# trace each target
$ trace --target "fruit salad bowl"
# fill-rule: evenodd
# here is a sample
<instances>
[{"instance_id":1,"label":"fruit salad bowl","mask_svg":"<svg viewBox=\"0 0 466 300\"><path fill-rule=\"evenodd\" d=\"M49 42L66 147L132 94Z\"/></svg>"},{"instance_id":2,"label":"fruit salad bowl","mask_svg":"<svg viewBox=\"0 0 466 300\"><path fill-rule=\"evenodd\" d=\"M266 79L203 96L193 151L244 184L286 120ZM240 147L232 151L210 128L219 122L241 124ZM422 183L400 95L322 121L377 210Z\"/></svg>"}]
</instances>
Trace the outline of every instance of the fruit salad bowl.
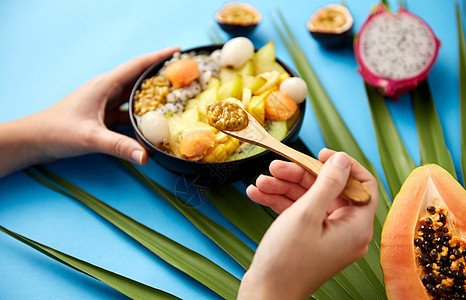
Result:
<instances>
[{"instance_id":1,"label":"fruit salad bowl","mask_svg":"<svg viewBox=\"0 0 466 300\"><path fill-rule=\"evenodd\" d=\"M139 78L135 84L129 100L129 114L133 130L137 139L149 153L151 158L160 165L171 172L193 181L197 184L202 185L229 183L248 177L256 175L266 169L268 164L278 156L268 150L250 147L245 144L238 148L224 161L207 161L206 156L203 160L182 158L179 154L172 151L167 151L166 145L155 145L154 140L149 138L150 134L145 133L141 125L141 119L136 112L137 95L145 81L156 76L164 69L173 57L169 57L150 66ZM290 144L296 141L304 118L306 101L297 104L297 110L291 119L285 122L271 122L268 129L277 133L277 139L286 144ZM288 66L275 57L273 42L270 43L259 50L254 50L256 55L260 50L264 49L256 60L255 64L270 64L270 68L284 70L289 78L297 77L296 73ZM185 127L196 126L197 122L192 123L192 119L205 113L205 105L195 109L195 115L189 115L194 105L187 104L178 114L176 121L170 121L168 126L173 131L173 127L180 126L186 123ZM209 45L182 51L179 55L196 53L209 55L218 50L222 50L223 45ZM249 72L253 75L253 71L246 71L246 63L241 68L225 70L220 76L232 76L238 78ZM148 124L157 134L167 125L155 123ZM215 98L219 98L220 94L224 93L228 85L222 83ZM242 89L236 85L230 91L233 95ZM167 116L173 113L161 111ZM283 124L286 124L286 132L283 132ZM203 92L213 84L209 83ZM256 77L249 75L250 81ZM237 100L241 102L241 97L237 96ZM267 81L256 76L259 80ZM169 140L172 144L177 141ZM243 80L243 87L247 84ZM269 57L273 54L273 59Z\"/></svg>"}]
</instances>

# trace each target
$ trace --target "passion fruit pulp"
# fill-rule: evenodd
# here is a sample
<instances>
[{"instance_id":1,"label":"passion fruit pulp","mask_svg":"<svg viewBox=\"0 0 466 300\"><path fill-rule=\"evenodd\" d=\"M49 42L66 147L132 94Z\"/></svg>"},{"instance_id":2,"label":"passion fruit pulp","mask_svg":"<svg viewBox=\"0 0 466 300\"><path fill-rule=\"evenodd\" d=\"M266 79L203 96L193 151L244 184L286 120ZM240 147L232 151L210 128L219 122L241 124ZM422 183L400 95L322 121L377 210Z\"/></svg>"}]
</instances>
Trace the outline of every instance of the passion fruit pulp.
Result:
<instances>
[{"instance_id":1,"label":"passion fruit pulp","mask_svg":"<svg viewBox=\"0 0 466 300\"><path fill-rule=\"evenodd\" d=\"M340 47L345 45L349 45L352 40L353 36L352 30L354 21L352 16L349 11L345 6L338 4L330 4L320 8L312 14L307 24L307 28L311 35L324 47Z\"/></svg>"},{"instance_id":2,"label":"passion fruit pulp","mask_svg":"<svg viewBox=\"0 0 466 300\"><path fill-rule=\"evenodd\" d=\"M245 36L250 34L257 26L260 22L262 17L260 12L252 6L246 3L236 2L232 2L224 5L215 15L215 19L219 26L227 33L233 36Z\"/></svg>"}]
</instances>

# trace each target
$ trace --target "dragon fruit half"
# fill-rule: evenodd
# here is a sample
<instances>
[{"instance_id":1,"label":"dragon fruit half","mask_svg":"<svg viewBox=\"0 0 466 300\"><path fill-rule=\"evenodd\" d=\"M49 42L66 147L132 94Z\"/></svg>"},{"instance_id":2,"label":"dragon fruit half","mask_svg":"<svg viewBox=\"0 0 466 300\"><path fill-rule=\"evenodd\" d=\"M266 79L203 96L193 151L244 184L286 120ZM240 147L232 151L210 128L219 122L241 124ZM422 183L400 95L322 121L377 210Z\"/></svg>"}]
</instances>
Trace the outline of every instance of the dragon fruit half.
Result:
<instances>
[{"instance_id":1,"label":"dragon fruit half","mask_svg":"<svg viewBox=\"0 0 466 300\"><path fill-rule=\"evenodd\" d=\"M359 67L359 71L366 82L378 88L386 96L397 100L400 95L415 88L419 82L426 78L437 57L440 46L440 42L432 30L425 21L403 8L396 14L390 13L383 4L379 4L375 8L362 27L354 44L355 56Z\"/></svg>"}]
</instances>

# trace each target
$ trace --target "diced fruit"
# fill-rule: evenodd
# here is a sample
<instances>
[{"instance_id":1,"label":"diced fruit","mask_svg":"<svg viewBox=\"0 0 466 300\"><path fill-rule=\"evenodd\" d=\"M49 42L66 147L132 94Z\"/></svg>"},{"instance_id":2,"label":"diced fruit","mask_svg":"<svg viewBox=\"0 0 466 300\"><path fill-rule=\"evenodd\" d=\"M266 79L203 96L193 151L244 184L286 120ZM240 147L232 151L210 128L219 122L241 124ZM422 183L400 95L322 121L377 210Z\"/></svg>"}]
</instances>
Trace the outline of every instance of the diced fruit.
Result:
<instances>
[{"instance_id":1,"label":"diced fruit","mask_svg":"<svg viewBox=\"0 0 466 300\"><path fill-rule=\"evenodd\" d=\"M206 89L209 89L213 87L217 87L221 84L220 83L219 79L215 78L216 77L211 77L207 85Z\"/></svg>"},{"instance_id":2,"label":"diced fruit","mask_svg":"<svg viewBox=\"0 0 466 300\"><path fill-rule=\"evenodd\" d=\"M247 109L250 114L261 124L264 124L265 120L265 99L269 96L270 92L270 90L269 90L260 95L252 97L248 107Z\"/></svg>"},{"instance_id":3,"label":"diced fruit","mask_svg":"<svg viewBox=\"0 0 466 300\"><path fill-rule=\"evenodd\" d=\"M224 67L223 66L220 70L220 79L222 83L230 80L234 78L238 75L247 76L253 76L254 74L254 65L250 59L249 61L244 64L241 68L237 69L232 69Z\"/></svg>"},{"instance_id":4,"label":"diced fruit","mask_svg":"<svg viewBox=\"0 0 466 300\"><path fill-rule=\"evenodd\" d=\"M262 148L262 147L247 143L244 143L238 147L227 159L227 161L231 161L241 159L252 156L261 152L265 151L267 149Z\"/></svg>"},{"instance_id":5,"label":"diced fruit","mask_svg":"<svg viewBox=\"0 0 466 300\"><path fill-rule=\"evenodd\" d=\"M241 107L244 108L244 106L241 100L231 97L230 98L223 100L226 101L235 103Z\"/></svg>"},{"instance_id":6,"label":"diced fruit","mask_svg":"<svg viewBox=\"0 0 466 300\"><path fill-rule=\"evenodd\" d=\"M209 81L207 89L205 90L200 94L198 96L199 106L198 104L200 114L202 120L206 120L206 107L216 101L218 97L218 92L220 84L220 83L218 79L212 80L211 78L211 81ZM194 100L190 100L189 102Z\"/></svg>"},{"instance_id":7,"label":"diced fruit","mask_svg":"<svg viewBox=\"0 0 466 300\"><path fill-rule=\"evenodd\" d=\"M229 156L240 146L240 142L238 139L234 138L231 137L225 144L225 149L227 156Z\"/></svg>"},{"instance_id":8,"label":"diced fruit","mask_svg":"<svg viewBox=\"0 0 466 300\"><path fill-rule=\"evenodd\" d=\"M231 137L221 132L220 131L217 135L216 143L214 147L206 154L202 161L209 162L221 162L226 160L228 156L229 156L239 147L240 143L238 139Z\"/></svg>"},{"instance_id":9,"label":"diced fruit","mask_svg":"<svg viewBox=\"0 0 466 300\"><path fill-rule=\"evenodd\" d=\"M221 85L218 92L218 100L221 100L233 97L237 99L241 99L242 89L242 77L238 74L235 78L221 84Z\"/></svg>"},{"instance_id":10,"label":"diced fruit","mask_svg":"<svg viewBox=\"0 0 466 300\"><path fill-rule=\"evenodd\" d=\"M249 88L251 91L253 93L267 82L268 81L264 78L260 76L243 76L243 87L245 88Z\"/></svg>"},{"instance_id":11,"label":"diced fruit","mask_svg":"<svg viewBox=\"0 0 466 300\"><path fill-rule=\"evenodd\" d=\"M282 140L286 135L288 131L287 122L283 121L267 121L264 126L267 131L275 138L278 140Z\"/></svg>"},{"instance_id":12,"label":"diced fruit","mask_svg":"<svg viewBox=\"0 0 466 300\"><path fill-rule=\"evenodd\" d=\"M218 132L220 133L217 133L215 142L218 143L226 143L231 137L228 135L222 132Z\"/></svg>"},{"instance_id":13,"label":"diced fruit","mask_svg":"<svg viewBox=\"0 0 466 300\"><path fill-rule=\"evenodd\" d=\"M203 129L201 130L197 130L185 132L183 135L179 145L179 152L182 157L191 160L199 160L203 158L207 153L214 145L215 141L215 134L209 130Z\"/></svg>"},{"instance_id":14,"label":"diced fruit","mask_svg":"<svg viewBox=\"0 0 466 300\"><path fill-rule=\"evenodd\" d=\"M224 67L223 66L220 70L220 81L223 83L227 82L235 78L238 74L238 70L236 69L232 69Z\"/></svg>"},{"instance_id":15,"label":"diced fruit","mask_svg":"<svg viewBox=\"0 0 466 300\"><path fill-rule=\"evenodd\" d=\"M225 161L226 157L227 159L227 154L225 148L225 144L216 144L204 157L202 160L202 161L209 162L218 162Z\"/></svg>"},{"instance_id":16,"label":"diced fruit","mask_svg":"<svg viewBox=\"0 0 466 300\"><path fill-rule=\"evenodd\" d=\"M243 88L242 98L242 102L245 108L248 108L250 102L252 97L252 94L251 89L247 88Z\"/></svg>"},{"instance_id":17,"label":"diced fruit","mask_svg":"<svg viewBox=\"0 0 466 300\"><path fill-rule=\"evenodd\" d=\"M284 121L288 119L293 116L297 109L297 103L287 95L278 91L273 91L265 100L265 115L266 119L278 121Z\"/></svg>"},{"instance_id":18,"label":"diced fruit","mask_svg":"<svg viewBox=\"0 0 466 300\"><path fill-rule=\"evenodd\" d=\"M278 71L273 71L269 72L266 72L259 75L261 77L265 79L266 81L266 83L256 90L255 90L253 94L256 95L260 94L272 88L276 85L278 84L278 82L280 75Z\"/></svg>"},{"instance_id":19,"label":"diced fruit","mask_svg":"<svg viewBox=\"0 0 466 300\"><path fill-rule=\"evenodd\" d=\"M199 71L197 62L193 59L181 59L173 63L168 66L165 71L165 75L170 82L171 82L174 89L178 89L188 85L192 83L192 82L199 77Z\"/></svg>"},{"instance_id":20,"label":"diced fruit","mask_svg":"<svg viewBox=\"0 0 466 300\"><path fill-rule=\"evenodd\" d=\"M199 121L199 111L198 106L193 106L188 109L185 110L182 114L182 119L186 121L186 122ZM194 101L197 102L197 100Z\"/></svg>"},{"instance_id":21,"label":"diced fruit","mask_svg":"<svg viewBox=\"0 0 466 300\"><path fill-rule=\"evenodd\" d=\"M286 119L287 126L290 130L298 120L300 116L301 112L299 106L298 107L294 114L287 120Z\"/></svg>"},{"instance_id":22,"label":"diced fruit","mask_svg":"<svg viewBox=\"0 0 466 300\"><path fill-rule=\"evenodd\" d=\"M266 72L277 70L280 74L287 72L281 65L276 62L275 54L275 50L273 41L271 40L254 54L252 60L254 64L256 75Z\"/></svg>"},{"instance_id":23,"label":"diced fruit","mask_svg":"<svg viewBox=\"0 0 466 300\"><path fill-rule=\"evenodd\" d=\"M286 73L281 73L283 74L280 74L278 82L279 85L281 85L281 84L285 79L290 78L290 74Z\"/></svg>"},{"instance_id":24,"label":"diced fruit","mask_svg":"<svg viewBox=\"0 0 466 300\"><path fill-rule=\"evenodd\" d=\"M185 110L189 110L194 108L195 107L197 108L199 105L199 99L197 98L193 98L195 99L191 99L187 101L185 106Z\"/></svg>"},{"instance_id":25,"label":"diced fruit","mask_svg":"<svg viewBox=\"0 0 466 300\"><path fill-rule=\"evenodd\" d=\"M201 120L201 114L197 106L193 106L188 110L187 110L181 114L177 114L171 113L167 114L168 125L170 133L169 141L172 150L175 155L179 156L179 146L180 138L186 130L190 131L195 130L206 130L211 131L216 130ZM198 101L197 99L189 101Z\"/></svg>"},{"instance_id":26,"label":"diced fruit","mask_svg":"<svg viewBox=\"0 0 466 300\"><path fill-rule=\"evenodd\" d=\"M253 62L251 61L253 60L250 60L244 64L241 68L239 74L242 75L246 75L250 76L254 75L255 71Z\"/></svg>"}]
</instances>

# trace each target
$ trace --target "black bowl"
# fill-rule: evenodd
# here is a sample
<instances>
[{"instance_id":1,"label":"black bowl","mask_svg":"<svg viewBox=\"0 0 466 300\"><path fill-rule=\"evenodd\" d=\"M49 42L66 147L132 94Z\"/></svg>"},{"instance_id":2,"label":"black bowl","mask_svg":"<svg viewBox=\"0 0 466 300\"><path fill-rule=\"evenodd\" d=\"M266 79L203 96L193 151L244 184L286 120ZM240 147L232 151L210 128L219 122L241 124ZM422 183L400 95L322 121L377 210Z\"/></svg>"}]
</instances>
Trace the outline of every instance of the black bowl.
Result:
<instances>
[{"instance_id":1,"label":"black bowl","mask_svg":"<svg viewBox=\"0 0 466 300\"><path fill-rule=\"evenodd\" d=\"M171 59L171 56L154 64L145 71L138 79L132 91L129 102L129 114L132 126L137 139L149 153L152 159L166 169L176 174L184 176L195 181L199 184L222 183L230 183L262 172L267 166L277 155L268 150L246 158L232 161L212 163L186 160L177 157L163 151L150 143L142 134L137 125L133 112L133 104L135 92L139 89L144 79L155 76L167 60ZM298 134L303 122L306 100L299 105L300 113L295 124L282 141L284 144L291 144L298 138ZM210 53L217 49L221 49L223 45L213 45L189 49L182 52ZM296 77L296 73L278 59L277 61L291 76Z\"/></svg>"},{"instance_id":2,"label":"black bowl","mask_svg":"<svg viewBox=\"0 0 466 300\"><path fill-rule=\"evenodd\" d=\"M262 16L260 12L250 4L238 2L232 2L224 5L220 10L216 12L214 16L215 20L222 30L228 34L233 37L240 36L246 36L250 34L258 25L261 22ZM226 20L222 17L222 12L223 12L233 6L242 7L246 10L255 15L256 19L254 23L243 24L237 23L231 23Z\"/></svg>"},{"instance_id":3,"label":"black bowl","mask_svg":"<svg viewBox=\"0 0 466 300\"><path fill-rule=\"evenodd\" d=\"M217 22L221 29L233 37L243 36L247 36L252 33L255 28L256 28L258 24L245 25L241 25L218 22L217 20Z\"/></svg>"}]
</instances>

